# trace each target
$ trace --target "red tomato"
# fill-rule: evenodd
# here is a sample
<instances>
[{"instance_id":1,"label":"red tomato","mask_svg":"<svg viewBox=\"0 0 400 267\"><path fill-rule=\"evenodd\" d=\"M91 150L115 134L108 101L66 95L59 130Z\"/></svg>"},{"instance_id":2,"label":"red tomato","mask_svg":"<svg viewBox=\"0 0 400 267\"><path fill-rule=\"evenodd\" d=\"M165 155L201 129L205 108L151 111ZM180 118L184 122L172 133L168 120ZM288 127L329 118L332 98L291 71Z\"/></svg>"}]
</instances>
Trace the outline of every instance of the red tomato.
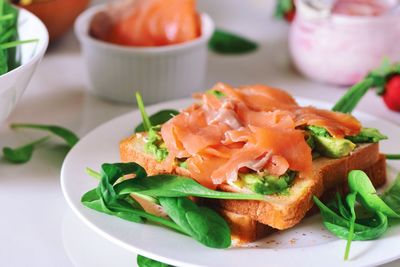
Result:
<instances>
[{"instance_id":1,"label":"red tomato","mask_svg":"<svg viewBox=\"0 0 400 267\"><path fill-rule=\"evenodd\" d=\"M400 111L400 75L395 75L397 76L394 76L387 82L385 92L383 96L383 99L388 108L395 111Z\"/></svg>"}]
</instances>

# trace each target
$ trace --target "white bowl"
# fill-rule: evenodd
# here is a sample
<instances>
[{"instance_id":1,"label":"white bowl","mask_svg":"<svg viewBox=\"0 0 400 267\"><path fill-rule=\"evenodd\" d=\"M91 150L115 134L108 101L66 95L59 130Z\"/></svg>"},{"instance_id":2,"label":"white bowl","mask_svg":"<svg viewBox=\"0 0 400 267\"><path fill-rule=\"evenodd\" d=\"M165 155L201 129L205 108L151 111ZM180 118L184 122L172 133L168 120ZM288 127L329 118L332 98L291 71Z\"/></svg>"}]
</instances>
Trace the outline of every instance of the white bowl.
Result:
<instances>
[{"instance_id":1,"label":"white bowl","mask_svg":"<svg viewBox=\"0 0 400 267\"><path fill-rule=\"evenodd\" d=\"M35 43L24 44L20 46L21 56L21 66L11 71L0 76L0 124L6 119L13 109L25 90L37 66L43 57L48 45L48 33L44 24L33 14L23 9L20 9L18 25L20 40L35 39L39 39L39 41Z\"/></svg>"},{"instance_id":2,"label":"white bowl","mask_svg":"<svg viewBox=\"0 0 400 267\"><path fill-rule=\"evenodd\" d=\"M135 91L141 91L145 103L152 103L189 96L194 92L201 90L205 74L207 62L207 48L208 42L214 30L214 23L207 14L201 14L202 30L202 35L197 39L180 44L157 47L129 47L112 44L97 40L88 35L90 21L95 13L105 9L107 5L100 5L88 9L79 16L75 24L75 32L80 41L83 55L90 79L90 90L95 94L101 97L116 101L130 103L135 102Z\"/></svg>"}]
</instances>

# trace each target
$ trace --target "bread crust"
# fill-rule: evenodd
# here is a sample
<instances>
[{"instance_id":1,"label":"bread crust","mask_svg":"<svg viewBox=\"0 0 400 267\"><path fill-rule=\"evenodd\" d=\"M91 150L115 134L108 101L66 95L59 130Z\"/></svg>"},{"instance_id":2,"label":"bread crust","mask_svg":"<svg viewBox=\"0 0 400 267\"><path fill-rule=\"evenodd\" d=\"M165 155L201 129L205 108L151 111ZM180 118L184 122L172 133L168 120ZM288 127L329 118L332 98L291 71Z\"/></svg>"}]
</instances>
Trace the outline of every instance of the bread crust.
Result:
<instances>
[{"instance_id":1,"label":"bread crust","mask_svg":"<svg viewBox=\"0 0 400 267\"><path fill-rule=\"evenodd\" d=\"M292 227L301 221L301 220L313 206L312 195L319 197L324 193L337 187L342 187L347 179L347 173L354 169L369 170L369 168L373 168L374 179L379 180L379 185L386 180L386 168L381 166L386 160L379 155L379 144L364 144L357 147L349 156L338 159L320 158L313 161L313 173L312 177L301 178L297 177L293 183L287 195L272 195L266 196L266 201L242 200L205 200L206 204L220 211L223 216L230 217L237 216L243 223L238 223L231 226L238 229L238 232L244 232L244 229L248 228L249 236L247 239L257 238L266 229L261 229L258 224L267 225L275 229L284 230ZM152 155L148 154L144 151L144 134L140 133L124 139L120 144L120 153L122 162L135 162L143 166L149 174L171 173L190 177L190 173L186 169L175 166L172 168L172 172L168 172L165 167L154 159ZM218 187L218 190L234 192L239 190L238 189L225 184ZM379 161L379 168L372 167Z\"/></svg>"}]
</instances>

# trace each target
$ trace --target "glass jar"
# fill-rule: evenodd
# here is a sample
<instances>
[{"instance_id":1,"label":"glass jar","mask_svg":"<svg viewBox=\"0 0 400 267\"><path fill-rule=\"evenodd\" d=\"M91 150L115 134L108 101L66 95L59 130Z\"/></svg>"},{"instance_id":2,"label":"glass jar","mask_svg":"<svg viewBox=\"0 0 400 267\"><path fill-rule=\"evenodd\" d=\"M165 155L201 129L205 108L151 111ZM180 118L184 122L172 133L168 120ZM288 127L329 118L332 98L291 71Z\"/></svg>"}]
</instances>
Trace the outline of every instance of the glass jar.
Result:
<instances>
[{"instance_id":1,"label":"glass jar","mask_svg":"<svg viewBox=\"0 0 400 267\"><path fill-rule=\"evenodd\" d=\"M338 85L350 85L359 81L371 70L380 65L386 57L391 61L400 61L400 13L399 8L386 9L377 16L348 15L341 13L333 13L328 10L310 7L307 0L296 0L297 13L292 25L289 39L291 56L298 70L306 76L315 80Z\"/></svg>"}]
</instances>

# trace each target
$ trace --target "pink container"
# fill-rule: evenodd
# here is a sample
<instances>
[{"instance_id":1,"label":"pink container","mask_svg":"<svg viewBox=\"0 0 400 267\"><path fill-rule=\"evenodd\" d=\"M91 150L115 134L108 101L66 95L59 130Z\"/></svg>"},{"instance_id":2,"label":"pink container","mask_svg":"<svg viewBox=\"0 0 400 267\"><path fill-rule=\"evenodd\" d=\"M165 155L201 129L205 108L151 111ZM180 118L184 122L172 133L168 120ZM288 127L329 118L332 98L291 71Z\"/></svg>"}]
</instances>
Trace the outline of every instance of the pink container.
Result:
<instances>
[{"instance_id":1,"label":"pink container","mask_svg":"<svg viewBox=\"0 0 400 267\"><path fill-rule=\"evenodd\" d=\"M308 77L315 80L338 85L350 85L356 83L372 69L380 65L385 57L393 61L400 61L400 13L399 8L387 10L377 16L364 16L337 14L321 9L319 11L308 6L306 0L296 1L297 13L290 32L290 49L293 60L299 71Z\"/></svg>"}]
</instances>

